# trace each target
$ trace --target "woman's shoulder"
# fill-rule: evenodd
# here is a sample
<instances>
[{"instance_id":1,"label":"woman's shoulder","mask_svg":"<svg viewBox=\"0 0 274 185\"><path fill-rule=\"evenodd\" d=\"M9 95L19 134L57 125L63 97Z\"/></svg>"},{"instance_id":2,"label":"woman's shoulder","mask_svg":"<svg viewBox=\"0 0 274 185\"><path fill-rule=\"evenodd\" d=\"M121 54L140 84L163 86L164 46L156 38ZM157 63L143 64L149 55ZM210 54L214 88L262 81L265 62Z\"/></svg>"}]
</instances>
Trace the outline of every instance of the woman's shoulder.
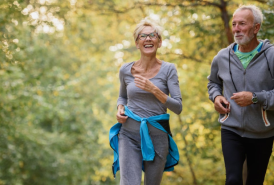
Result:
<instances>
[{"instance_id":1,"label":"woman's shoulder","mask_svg":"<svg viewBox=\"0 0 274 185\"><path fill-rule=\"evenodd\" d=\"M170 78L168 77L175 75L173 74L177 74L177 70L175 64L173 63L163 61L162 66L163 64L162 69L162 75L166 76L164 77L166 78Z\"/></svg>"},{"instance_id":2,"label":"woman's shoulder","mask_svg":"<svg viewBox=\"0 0 274 185\"><path fill-rule=\"evenodd\" d=\"M134 62L135 61L127 63L126 63L121 66L120 68L120 72L124 72L123 73L130 71L132 66Z\"/></svg>"},{"instance_id":3,"label":"woman's shoulder","mask_svg":"<svg viewBox=\"0 0 274 185\"><path fill-rule=\"evenodd\" d=\"M162 62L163 68L165 71L175 70L174 69L176 70L175 64L169 62L163 61L162 60L163 64Z\"/></svg>"}]
</instances>

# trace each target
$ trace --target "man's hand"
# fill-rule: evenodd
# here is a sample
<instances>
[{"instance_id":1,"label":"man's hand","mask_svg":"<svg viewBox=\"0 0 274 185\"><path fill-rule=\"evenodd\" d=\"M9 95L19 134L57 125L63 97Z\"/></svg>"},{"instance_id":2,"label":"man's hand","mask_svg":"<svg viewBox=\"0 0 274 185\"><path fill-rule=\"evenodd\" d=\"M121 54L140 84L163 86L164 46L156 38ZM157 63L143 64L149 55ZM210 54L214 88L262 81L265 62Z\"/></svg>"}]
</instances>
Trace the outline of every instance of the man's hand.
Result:
<instances>
[{"instance_id":1,"label":"man's hand","mask_svg":"<svg viewBox=\"0 0 274 185\"><path fill-rule=\"evenodd\" d=\"M118 110L116 116L118 122L121 123L125 123L127 118L129 117L125 115L124 114L124 109L125 109L123 105L118 105Z\"/></svg>"},{"instance_id":2,"label":"man's hand","mask_svg":"<svg viewBox=\"0 0 274 185\"><path fill-rule=\"evenodd\" d=\"M231 96L231 99L235 101L239 106L244 107L252 104L253 103L252 100L252 92L242 91L243 92L233 93L233 96Z\"/></svg>"},{"instance_id":3,"label":"man's hand","mask_svg":"<svg viewBox=\"0 0 274 185\"><path fill-rule=\"evenodd\" d=\"M215 110L221 114L225 114L230 112L229 106L229 102L227 101L225 97L221 96L217 96L216 98L215 96L214 105Z\"/></svg>"}]
</instances>

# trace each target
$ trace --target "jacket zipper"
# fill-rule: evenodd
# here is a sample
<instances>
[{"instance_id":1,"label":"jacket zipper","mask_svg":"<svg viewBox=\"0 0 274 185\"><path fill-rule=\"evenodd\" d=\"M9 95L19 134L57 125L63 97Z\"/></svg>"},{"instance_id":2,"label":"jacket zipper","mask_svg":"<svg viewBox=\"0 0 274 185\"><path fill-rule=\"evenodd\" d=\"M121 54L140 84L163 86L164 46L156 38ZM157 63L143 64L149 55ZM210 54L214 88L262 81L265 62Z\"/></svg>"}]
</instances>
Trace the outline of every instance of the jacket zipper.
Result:
<instances>
[{"instance_id":1,"label":"jacket zipper","mask_svg":"<svg viewBox=\"0 0 274 185\"><path fill-rule=\"evenodd\" d=\"M241 65L243 70L244 70L243 74L244 78L243 76L244 89L246 92L246 87L245 78L246 70L250 64L258 54L258 53L254 56L247 66L246 69L244 67L242 63L235 53L233 52L232 51L233 55L237 56L236 57L236 60L239 60L236 62L240 62ZM245 124L244 119L245 107L244 107L241 109L242 119L241 129L243 129L243 132L242 137L243 137L245 132L244 128Z\"/></svg>"},{"instance_id":2,"label":"jacket zipper","mask_svg":"<svg viewBox=\"0 0 274 185\"><path fill-rule=\"evenodd\" d=\"M262 54L262 50L254 56L247 66L245 70L244 68L244 74L243 72L244 78L244 90L247 91L246 86L246 77L245 79L246 75L246 71L255 60ZM244 137L245 131L245 121L244 116L245 118L246 107L243 107L242 116L242 120L243 126L242 124L243 128L242 126L243 132L242 137Z\"/></svg>"}]
</instances>

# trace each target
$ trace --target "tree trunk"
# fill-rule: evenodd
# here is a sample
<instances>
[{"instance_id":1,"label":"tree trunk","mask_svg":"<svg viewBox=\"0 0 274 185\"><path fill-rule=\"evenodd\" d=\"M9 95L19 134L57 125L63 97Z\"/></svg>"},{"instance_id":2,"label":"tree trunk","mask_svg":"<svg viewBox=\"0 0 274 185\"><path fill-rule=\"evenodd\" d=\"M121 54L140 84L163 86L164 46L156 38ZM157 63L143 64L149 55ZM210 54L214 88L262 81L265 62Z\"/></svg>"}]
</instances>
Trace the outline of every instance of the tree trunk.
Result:
<instances>
[{"instance_id":1,"label":"tree trunk","mask_svg":"<svg viewBox=\"0 0 274 185\"><path fill-rule=\"evenodd\" d=\"M221 16L224 24L226 36L229 44L233 43L234 41L233 36L229 23L230 20L229 15L227 11L227 2L223 1L225 0L220 0L221 6L220 4Z\"/></svg>"}]
</instances>

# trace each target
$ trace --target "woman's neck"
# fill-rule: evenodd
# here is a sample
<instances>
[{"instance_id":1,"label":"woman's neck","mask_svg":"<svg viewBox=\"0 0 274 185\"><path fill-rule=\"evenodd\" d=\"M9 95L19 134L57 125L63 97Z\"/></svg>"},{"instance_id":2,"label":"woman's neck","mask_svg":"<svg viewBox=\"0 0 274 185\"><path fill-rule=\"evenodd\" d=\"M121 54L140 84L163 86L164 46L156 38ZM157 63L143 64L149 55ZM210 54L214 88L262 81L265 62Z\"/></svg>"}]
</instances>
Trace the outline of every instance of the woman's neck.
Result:
<instances>
[{"instance_id":1,"label":"woman's neck","mask_svg":"<svg viewBox=\"0 0 274 185\"><path fill-rule=\"evenodd\" d=\"M141 56L140 60L138 60L135 64L135 66L144 70L145 72L154 67L155 65L163 63L154 56L152 57L145 56Z\"/></svg>"}]
</instances>

